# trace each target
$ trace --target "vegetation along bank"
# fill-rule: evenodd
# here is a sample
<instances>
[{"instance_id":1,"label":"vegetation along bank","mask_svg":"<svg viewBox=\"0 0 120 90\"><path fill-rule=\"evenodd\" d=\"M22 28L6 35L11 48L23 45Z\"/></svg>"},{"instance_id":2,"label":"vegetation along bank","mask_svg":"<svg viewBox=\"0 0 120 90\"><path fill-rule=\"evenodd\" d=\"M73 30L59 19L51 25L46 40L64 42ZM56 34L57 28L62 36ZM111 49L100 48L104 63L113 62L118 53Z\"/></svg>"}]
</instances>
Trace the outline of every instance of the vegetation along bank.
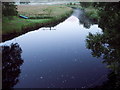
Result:
<instances>
[{"instance_id":1,"label":"vegetation along bank","mask_svg":"<svg viewBox=\"0 0 120 90\"><path fill-rule=\"evenodd\" d=\"M2 38L3 40L1 41L4 41L8 39L11 39L17 36L32 30L34 30L44 26L48 27L50 26L54 26L59 23L63 21L70 15L71 15L72 11L72 9L66 6L60 5L20 5L16 6L12 3L7 3L9 4L5 6L9 7L7 6L12 7L9 5L11 5L15 6L11 8L14 8L13 13L8 13L7 15L6 10L8 9L4 8L3 9L3 14L2 31ZM22 15L28 17L28 19L21 18L18 16Z\"/></svg>"}]
</instances>

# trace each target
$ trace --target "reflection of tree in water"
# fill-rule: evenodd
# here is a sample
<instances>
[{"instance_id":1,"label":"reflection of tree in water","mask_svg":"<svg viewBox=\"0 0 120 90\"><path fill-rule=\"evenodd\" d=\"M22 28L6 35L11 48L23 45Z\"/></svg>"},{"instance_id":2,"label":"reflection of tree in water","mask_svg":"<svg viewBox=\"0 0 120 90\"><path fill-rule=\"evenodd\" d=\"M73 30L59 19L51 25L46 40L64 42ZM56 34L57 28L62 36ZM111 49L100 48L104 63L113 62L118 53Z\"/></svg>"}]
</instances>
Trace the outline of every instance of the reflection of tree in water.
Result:
<instances>
[{"instance_id":1,"label":"reflection of tree in water","mask_svg":"<svg viewBox=\"0 0 120 90\"><path fill-rule=\"evenodd\" d=\"M94 57L98 57L99 59L99 57L103 58L103 63L106 63L108 68L110 69L110 73L108 74L108 78L109 80L105 82L104 82L102 86L97 86L100 87L112 88L116 88L120 87L120 41L119 43L120 37L120 30L119 32L120 28L119 26L120 18L120 8L118 8L118 3L114 4L113 2L113 6L109 8L109 6L108 8L106 4L106 9L105 6L104 6L103 10L108 9L108 11L102 11L100 15L101 18L100 19L98 23L100 28L104 29L103 30L103 34L92 34L90 33L87 38L86 40L87 44L86 44L88 49L91 49L92 52L91 53ZM107 3L109 4L108 6L111 5L112 3ZM104 2L103 5L105 4ZM109 13L109 17L108 15Z\"/></svg>"},{"instance_id":2,"label":"reflection of tree in water","mask_svg":"<svg viewBox=\"0 0 120 90\"><path fill-rule=\"evenodd\" d=\"M110 73L108 75L108 79L110 79L106 82L104 82L104 84L100 87L108 87L106 88L113 87L111 88L115 87L118 88L116 87L120 87L120 45L118 46L115 45L114 47L114 42L112 45L111 42L111 38L107 38L109 37L104 35L106 34L100 34L92 35L94 34L89 34L89 37L88 35L86 42L87 40L87 47L89 50L90 48L92 52L90 53L95 57L99 57L103 58L103 63L106 63L108 68L110 69Z\"/></svg>"},{"instance_id":3,"label":"reflection of tree in water","mask_svg":"<svg viewBox=\"0 0 120 90\"><path fill-rule=\"evenodd\" d=\"M86 16L84 10L81 10L80 14L79 19L80 24L83 24L83 26L88 29L92 26L91 25L98 23L96 22L98 21L91 20Z\"/></svg>"},{"instance_id":4,"label":"reflection of tree in water","mask_svg":"<svg viewBox=\"0 0 120 90\"><path fill-rule=\"evenodd\" d=\"M87 18L83 10L81 10L81 15L80 13L79 20L80 24L83 24L84 27L88 29L89 29L91 25L91 21Z\"/></svg>"},{"instance_id":5,"label":"reflection of tree in water","mask_svg":"<svg viewBox=\"0 0 120 90\"><path fill-rule=\"evenodd\" d=\"M14 86L15 85L16 85L19 80L18 78L20 73L21 73L20 66L22 65L23 61L21 57L22 50L21 49L17 43L16 44L12 44L9 46L2 46L2 87L5 88L13 88Z\"/></svg>"}]
</instances>

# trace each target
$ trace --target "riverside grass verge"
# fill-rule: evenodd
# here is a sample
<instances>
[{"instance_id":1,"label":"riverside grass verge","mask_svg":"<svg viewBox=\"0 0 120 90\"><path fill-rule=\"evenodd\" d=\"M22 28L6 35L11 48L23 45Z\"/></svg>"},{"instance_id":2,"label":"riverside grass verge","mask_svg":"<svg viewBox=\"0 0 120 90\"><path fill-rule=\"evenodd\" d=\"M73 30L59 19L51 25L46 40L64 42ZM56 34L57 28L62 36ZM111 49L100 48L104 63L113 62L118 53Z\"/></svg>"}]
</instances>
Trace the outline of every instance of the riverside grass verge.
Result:
<instances>
[{"instance_id":1,"label":"riverside grass verge","mask_svg":"<svg viewBox=\"0 0 120 90\"><path fill-rule=\"evenodd\" d=\"M83 7L84 10L86 15L88 18L97 22L97 21L99 18L99 12L100 14L99 10L98 10L94 7L90 6L88 7Z\"/></svg>"},{"instance_id":2,"label":"riverside grass verge","mask_svg":"<svg viewBox=\"0 0 120 90\"><path fill-rule=\"evenodd\" d=\"M67 7L76 8L82 9L82 6L78 5L66 5Z\"/></svg>"},{"instance_id":3,"label":"riverside grass verge","mask_svg":"<svg viewBox=\"0 0 120 90\"><path fill-rule=\"evenodd\" d=\"M70 14L71 16L72 10L73 9L62 5L19 5L18 8L18 15L23 14L21 15L25 15L31 18L29 19L23 19L18 17L20 16L15 16L11 18L12 17L3 17L2 26L2 41L8 40L13 38L17 36L25 33L29 31L37 29L41 27L46 26L44 27L54 26L60 22L64 21Z\"/></svg>"}]
</instances>

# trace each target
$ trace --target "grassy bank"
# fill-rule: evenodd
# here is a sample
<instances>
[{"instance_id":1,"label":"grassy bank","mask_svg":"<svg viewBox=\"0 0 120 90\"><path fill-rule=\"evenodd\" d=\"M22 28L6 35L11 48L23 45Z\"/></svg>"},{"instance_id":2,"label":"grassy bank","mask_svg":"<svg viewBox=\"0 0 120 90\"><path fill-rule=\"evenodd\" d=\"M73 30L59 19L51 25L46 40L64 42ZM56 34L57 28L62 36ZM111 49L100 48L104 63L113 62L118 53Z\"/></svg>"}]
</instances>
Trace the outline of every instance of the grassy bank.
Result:
<instances>
[{"instance_id":1,"label":"grassy bank","mask_svg":"<svg viewBox=\"0 0 120 90\"><path fill-rule=\"evenodd\" d=\"M20 15L24 15L29 17L29 19L23 19L18 17L20 16L14 16L11 20L11 16L10 18L6 17L3 17L2 29L3 39L7 37L11 36L18 33L21 34L27 32L31 30L37 29L43 26L46 26L51 24L54 25L68 17L72 12L72 9L68 7L64 6L57 6L59 5L50 6L40 5L42 6L34 5L22 5L18 6L18 14Z\"/></svg>"},{"instance_id":2,"label":"grassy bank","mask_svg":"<svg viewBox=\"0 0 120 90\"><path fill-rule=\"evenodd\" d=\"M42 19L36 20L38 19L31 19L33 20L29 19L22 19L16 16L15 17L14 16L12 20L11 20L5 17L3 19L3 24L2 33L5 34L13 32L20 32L24 30L25 28L29 27L33 27L38 24L42 24L46 23L50 21L50 19Z\"/></svg>"},{"instance_id":3,"label":"grassy bank","mask_svg":"<svg viewBox=\"0 0 120 90\"><path fill-rule=\"evenodd\" d=\"M86 16L90 18L92 20L98 20L99 18L99 11L95 8L91 6L87 7L82 8L85 10Z\"/></svg>"},{"instance_id":4,"label":"grassy bank","mask_svg":"<svg viewBox=\"0 0 120 90\"><path fill-rule=\"evenodd\" d=\"M65 5L68 7L74 8L78 8L82 9L83 8L79 5Z\"/></svg>"}]
</instances>

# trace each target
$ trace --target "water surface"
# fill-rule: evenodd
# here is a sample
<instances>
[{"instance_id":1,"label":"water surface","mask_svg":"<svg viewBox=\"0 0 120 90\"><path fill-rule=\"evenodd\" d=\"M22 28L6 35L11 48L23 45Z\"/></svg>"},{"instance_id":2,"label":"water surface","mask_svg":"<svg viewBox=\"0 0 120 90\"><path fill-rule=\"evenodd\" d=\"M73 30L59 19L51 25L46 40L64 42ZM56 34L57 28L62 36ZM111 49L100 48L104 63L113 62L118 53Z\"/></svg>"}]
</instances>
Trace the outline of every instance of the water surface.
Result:
<instances>
[{"instance_id":1,"label":"water surface","mask_svg":"<svg viewBox=\"0 0 120 90\"><path fill-rule=\"evenodd\" d=\"M102 31L98 26L97 24L93 24L91 27L85 26L90 24L86 20L88 19L83 16L83 12L78 9L75 9L72 15L63 22L54 27L44 27L37 30L31 31L25 34L8 41L1 43L0 45L8 45L8 46L12 43L18 43L18 44L22 50L21 57L24 61L20 68L21 72L20 73L16 78L20 81L13 86L15 88L84 88L93 87L99 85L101 85L105 80L106 82L107 78L108 71L106 68L105 64L102 64L102 59L93 57L91 54L91 51L86 48L86 38L89 34L89 32L93 34L100 33L102 33Z\"/></svg>"}]
</instances>

